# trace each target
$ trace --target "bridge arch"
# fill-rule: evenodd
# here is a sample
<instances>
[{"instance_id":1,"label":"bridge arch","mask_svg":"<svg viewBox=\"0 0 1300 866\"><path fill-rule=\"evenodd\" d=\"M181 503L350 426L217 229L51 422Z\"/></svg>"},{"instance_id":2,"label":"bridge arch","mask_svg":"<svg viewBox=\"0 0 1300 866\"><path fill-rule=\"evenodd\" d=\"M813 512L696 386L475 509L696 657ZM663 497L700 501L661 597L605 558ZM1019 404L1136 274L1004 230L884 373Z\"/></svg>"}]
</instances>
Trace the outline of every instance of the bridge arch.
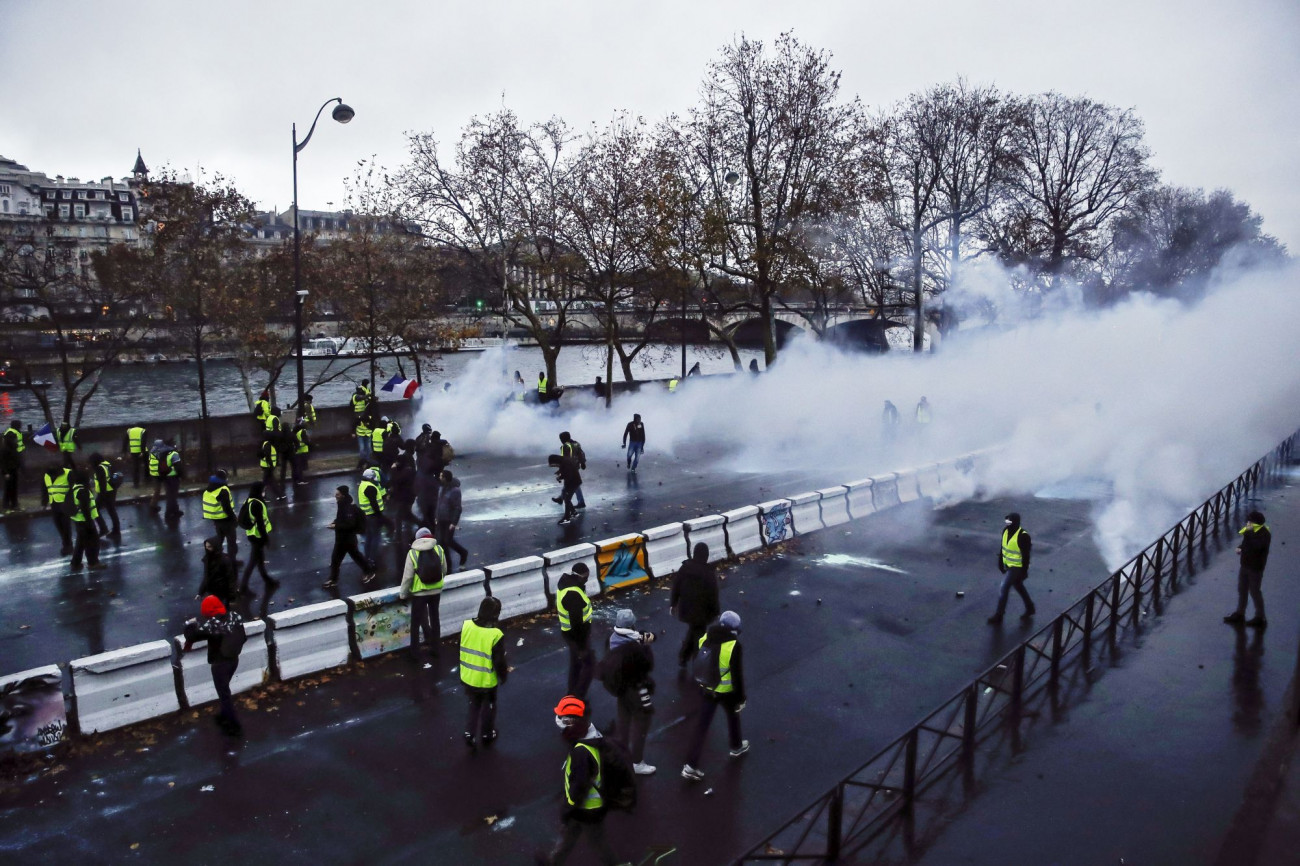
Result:
<instances>
[{"instance_id":1,"label":"bridge arch","mask_svg":"<svg viewBox=\"0 0 1300 866\"><path fill-rule=\"evenodd\" d=\"M763 329L764 324L761 318L755 317L742 320L733 326L730 332L733 339L738 346L751 347L763 347L764 339ZM791 339L800 334L806 333L806 329L793 324L785 319L777 317L773 321L776 342L778 349L784 347Z\"/></svg>"}]
</instances>

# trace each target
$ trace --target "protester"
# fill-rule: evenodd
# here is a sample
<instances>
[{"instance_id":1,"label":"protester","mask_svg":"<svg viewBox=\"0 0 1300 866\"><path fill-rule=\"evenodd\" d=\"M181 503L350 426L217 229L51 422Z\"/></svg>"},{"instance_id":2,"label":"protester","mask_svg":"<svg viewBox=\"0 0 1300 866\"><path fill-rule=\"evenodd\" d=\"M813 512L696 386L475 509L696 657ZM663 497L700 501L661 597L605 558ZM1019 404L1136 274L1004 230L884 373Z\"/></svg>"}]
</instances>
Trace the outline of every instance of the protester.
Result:
<instances>
[{"instance_id":1,"label":"protester","mask_svg":"<svg viewBox=\"0 0 1300 866\"><path fill-rule=\"evenodd\" d=\"M715 713L720 706L727 717L731 758L738 758L749 751L749 741L742 739L740 715L747 703L743 671L742 647L738 638L741 626L740 616L733 611L725 611L700 642L700 651L695 662L697 683L700 688L702 702L696 726L681 774L686 780L697 781L703 779L704 774L699 768L703 745Z\"/></svg>"},{"instance_id":2,"label":"protester","mask_svg":"<svg viewBox=\"0 0 1300 866\"><path fill-rule=\"evenodd\" d=\"M574 458L560 455L548 455L548 465L555 468L555 478L563 484L560 496L552 497L552 502L562 502L564 506L564 512L561 519L557 521L558 525L568 525L578 514L573 502L573 495L580 490L582 482L577 462Z\"/></svg>"},{"instance_id":3,"label":"protester","mask_svg":"<svg viewBox=\"0 0 1300 866\"><path fill-rule=\"evenodd\" d=\"M606 836L604 825L607 809L604 793L601 733L590 723L585 702L573 696L566 696L555 708L556 723L563 740L570 748L563 767L563 785L562 832L549 855L539 855L536 862L557 866L564 863L584 833L588 836L603 864L609 866L620 862L614 853Z\"/></svg>"},{"instance_id":4,"label":"protester","mask_svg":"<svg viewBox=\"0 0 1300 866\"><path fill-rule=\"evenodd\" d=\"M460 639L460 676L468 701L468 709L464 737L467 746L474 749L477 737L484 746L491 744L498 736L495 725L497 688L506 681L509 670L506 655L504 636L498 624L501 607L500 599L488 597L481 600L477 617L463 623Z\"/></svg>"},{"instance_id":5,"label":"protester","mask_svg":"<svg viewBox=\"0 0 1300 866\"><path fill-rule=\"evenodd\" d=\"M645 775L654 773L656 768L644 762L644 748L653 711L653 696L655 685L651 675L654 665L654 655L651 646L655 639L655 634L636 631L636 615L629 609L621 609L616 613L615 627L608 640L606 656L600 664L601 682L617 700L617 725L614 735L628 747L636 774Z\"/></svg>"},{"instance_id":6,"label":"protester","mask_svg":"<svg viewBox=\"0 0 1300 866\"><path fill-rule=\"evenodd\" d=\"M398 598L411 600L410 623L410 651L413 659L419 660L420 636L423 632L425 644L433 654L437 654L440 634L440 596L447 569L445 553L428 528L421 527L417 533L406 558Z\"/></svg>"},{"instance_id":7,"label":"protester","mask_svg":"<svg viewBox=\"0 0 1300 866\"><path fill-rule=\"evenodd\" d=\"M202 599L199 619L191 619L185 623L183 652L191 651L193 644L200 641L207 641L207 657L213 682L219 701L219 711L214 720L224 733L233 736L242 735L242 727L237 717L231 692L230 683L238 667L240 653L246 638L245 630L238 613L229 610L217 595L207 595Z\"/></svg>"},{"instance_id":8,"label":"protester","mask_svg":"<svg viewBox=\"0 0 1300 866\"><path fill-rule=\"evenodd\" d=\"M568 430L559 434L561 445L561 456L574 459L579 470L586 471L587 465L585 454L580 443L572 438ZM584 496L581 487L581 479L579 475L576 488L574 492L576 509L585 509L586 505Z\"/></svg>"},{"instance_id":9,"label":"protester","mask_svg":"<svg viewBox=\"0 0 1300 866\"><path fill-rule=\"evenodd\" d=\"M365 529L365 518L353 501L347 486L338 486L334 497L337 503L336 518L326 527L335 531L335 540L331 556L329 575L323 586L327 589L337 588L340 566L345 556L349 556L361 568L363 575L363 585L369 586L376 578L374 563L363 557L357 546L357 534Z\"/></svg>"},{"instance_id":10,"label":"protester","mask_svg":"<svg viewBox=\"0 0 1300 866\"><path fill-rule=\"evenodd\" d=\"M627 448L626 463L626 468L635 472L639 463L639 458L644 450L645 440L645 427L641 420L640 414L634 414L633 420L626 425L622 439L622 447Z\"/></svg>"},{"instance_id":11,"label":"protester","mask_svg":"<svg viewBox=\"0 0 1300 866\"><path fill-rule=\"evenodd\" d=\"M82 568L83 555L91 570L107 567L99 561L99 536L97 524L99 515L91 485L91 479L84 469L73 469L69 476L69 486L68 501L70 509L70 518L75 529L75 541L73 549L71 566L74 571Z\"/></svg>"},{"instance_id":12,"label":"protester","mask_svg":"<svg viewBox=\"0 0 1300 866\"><path fill-rule=\"evenodd\" d=\"M468 551L454 539L461 518L462 506L462 497L459 479L455 478L450 470L443 469L440 476L440 491L438 496L436 514L438 542L443 549L456 552L460 558L459 567L462 571L468 558Z\"/></svg>"},{"instance_id":13,"label":"protester","mask_svg":"<svg viewBox=\"0 0 1300 866\"><path fill-rule=\"evenodd\" d=\"M708 625L720 612L719 587L715 568L708 562L709 548L707 544L699 542L694 545L691 557L683 562L673 579L670 595L670 612L680 621L687 625L687 630L678 654L679 667L684 668L697 651Z\"/></svg>"},{"instance_id":14,"label":"protester","mask_svg":"<svg viewBox=\"0 0 1300 866\"><path fill-rule=\"evenodd\" d=\"M267 589L272 589L279 585L279 581L269 576L266 564L265 554L269 541L269 537L273 527L264 498L264 485L259 482L252 485L248 496L241 509L240 522L244 526L251 548L250 556L243 572L240 593L246 596L256 596L255 592L250 589L249 582L254 569L258 569Z\"/></svg>"},{"instance_id":15,"label":"protester","mask_svg":"<svg viewBox=\"0 0 1300 866\"><path fill-rule=\"evenodd\" d=\"M214 595L227 605L233 604L238 599L238 589L234 561L222 551L223 541L218 535L204 540L204 553L202 561L202 579L195 596L196 599L209 595Z\"/></svg>"},{"instance_id":16,"label":"protester","mask_svg":"<svg viewBox=\"0 0 1300 866\"><path fill-rule=\"evenodd\" d=\"M121 535L120 522L116 507L117 490L122 482L122 475L113 471L111 463L97 452L91 454L91 470L94 474L94 487L96 495L96 504L99 512L98 525L101 536L120 540ZM106 523L105 515L111 520L111 531Z\"/></svg>"},{"instance_id":17,"label":"protester","mask_svg":"<svg viewBox=\"0 0 1300 866\"><path fill-rule=\"evenodd\" d=\"M1241 543L1235 550L1240 558L1238 580L1238 602L1235 612L1224 618L1225 622L1235 624L1240 623L1262 629L1267 627L1262 589L1262 582L1271 544L1271 529L1266 525L1264 513L1253 509L1247 516L1247 524L1239 532ZM1255 615L1251 620L1245 620L1248 594L1253 603Z\"/></svg>"},{"instance_id":18,"label":"protester","mask_svg":"<svg viewBox=\"0 0 1300 866\"><path fill-rule=\"evenodd\" d=\"M584 562L577 562L569 573L562 575L557 583L555 601L561 634L569 652L569 663L567 685L567 693L585 699L594 671L594 665L590 643L590 625L592 613L592 605L585 588L589 575L589 568Z\"/></svg>"},{"instance_id":19,"label":"protester","mask_svg":"<svg viewBox=\"0 0 1300 866\"><path fill-rule=\"evenodd\" d=\"M1028 575L1032 549L1032 542L1029 534L1022 529L1020 513L1013 512L1006 515L999 554L998 567L1004 576L995 613L986 620L991 624L1000 624L1004 614L1010 590L1015 589L1026 607L1021 619L1026 621L1035 614L1035 606L1024 585Z\"/></svg>"}]
</instances>

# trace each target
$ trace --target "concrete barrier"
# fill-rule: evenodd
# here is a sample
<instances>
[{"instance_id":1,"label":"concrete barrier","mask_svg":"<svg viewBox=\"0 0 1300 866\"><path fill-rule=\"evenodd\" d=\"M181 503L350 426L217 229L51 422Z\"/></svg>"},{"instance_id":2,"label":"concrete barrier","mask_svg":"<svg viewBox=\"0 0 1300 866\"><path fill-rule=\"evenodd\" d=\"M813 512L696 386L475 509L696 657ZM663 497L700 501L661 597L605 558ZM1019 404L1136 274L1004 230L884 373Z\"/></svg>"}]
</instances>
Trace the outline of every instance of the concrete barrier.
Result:
<instances>
[{"instance_id":1,"label":"concrete barrier","mask_svg":"<svg viewBox=\"0 0 1300 866\"><path fill-rule=\"evenodd\" d=\"M760 510L758 506L745 506L740 508L724 512L727 548L733 558L761 548L763 544L760 522Z\"/></svg>"},{"instance_id":2,"label":"concrete barrier","mask_svg":"<svg viewBox=\"0 0 1300 866\"><path fill-rule=\"evenodd\" d=\"M725 515L708 515L684 521L688 547L693 550L697 543L708 544L709 552L708 562L713 563L726 559L728 555L727 539L725 526L726 520Z\"/></svg>"},{"instance_id":3,"label":"concrete barrier","mask_svg":"<svg viewBox=\"0 0 1300 866\"><path fill-rule=\"evenodd\" d=\"M449 575L445 578L440 600L439 615L439 635L443 637L460 633L463 622L476 616L482 601L487 595L487 575L482 568Z\"/></svg>"},{"instance_id":4,"label":"concrete barrier","mask_svg":"<svg viewBox=\"0 0 1300 866\"><path fill-rule=\"evenodd\" d=\"M844 524L851 520L848 504L848 486L837 486L821 489L817 491L820 496L820 515L823 526L828 528Z\"/></svg>"},{"instance_id":5,"label":"concrete barrier","mask_svg":"<svg viewBox=\"0 0 1300 866\"><path fill-rule=\"evenodd\" d=\"M541 556L528 556L487 566L489 592L502 602L502 619L523 616L545 610L549 604L546 590L545 561Z\"/></svg>"},{"instance_id":6,"label":"concrete barrier","mask_svg":"<svg viewBox=\"0 0 1300 866\"><path fill-rule=\"evenodd\" d=\"M876 509L874 502L874 480L869 478L851 482L846 485L847 497L847 505L850 516L854 519L860 519L873 513Z\"/></svg>"},{"instance_id":7,"label":"concrete barrier","mask_svg":"<svg viewBox=\"0 0 1300 866\"><path fill-rule=\"evenodd\" d=\"M159 640L93 656L74 660L70 664L79 728L83 734L105 731L164 715L180 709L171 660L172 646L167 640Z\"/></svg>"},{"instance_id":8,"label":"concrete barrier","mask_svg":"<svg viewBox=\"0 0 1300 866\"><path fill-rule=\"evenodd\" d=\"M6 719L5 730L0 732L0 755L46 751L62 744L68 737L68 724L62 685L62 673L56 665L50 665L0 677L0 718Z\"/></svg>"},{"instance_id":9,"label":"concrete barrier","mask_svg":"<svg viewBox=\"0 0 1300 866\"><path fill-rule=\"evenodd\" d=\"M968 455L944 461L937 465L943 497L950 501L967 499L975 495L977 490L977 484L975 472L977 464L977 455Z\"/></svg>"},{"instance_id":10,"label":"concrete barrier","mask_svg":"<svg viewBox=\"0 0 1300 866\"><path fill-rule=\"evenodd\" d=\"M943 494L938 464L933 464L917 469L918 488L921 496L937 501L943 499Z\"/></svg>"},{"instance_id":11,"label":"concrete barrier","mask_svg":"<svg viewBox=\"0 0 1300 866\"><path fill-rule=\"evenodd\" d=\"M278 680L286 680L314 672L347 664L350 658L351 638L347 603L342 600L332 600L304 606L271 615L267 618L269 630L268 640L272 648L272 667Z\"/></svg>"},{"instance_id":12,"label":"concrete barrier","mask_svg":"<svg viewBox=\"0 0 1300 866\"><path fill-rule=\"evenodd\" d=\"M762 541L765 546L770 546L792 538L795 534L792 516L791 502L787 499L779 499L758 504L760 515L759 519Z\"/></svg>"},{"instance_id":13,"label":"concrete barrier","mask_svg":"<svg viewBox=\"0 0 1300 866\"><path fill-rule=\"evenodd\" d=\"M557 582L563 574L571 570L578 561L585 562L589 570L588 595L597 595L601 590L600 582L596 578L598 573L597 558L597 549L594 544L583 543L543 554L545 562L546 592L549 599L553 600Z\"/></svg>"},{"instance_id":14,"label":"concrete barrier","mask_svg":"<svg viewBox=\"0 0 1300 866\"><path fill-rule=\"evenodd\" d=\"M897 476L892 473L872 478L872 499L874 510L879 511L898 506L901 502L897 480Z\"/></svg>"},{"instance_id":15,"label":"concrete barrier","mask_svg":"<svg viewBox=\"0 0 1300 866\"><path fill-rule=\"evenodd\" d=\"M345 599L349 609L351 627L351 648L357 658L364 659L401 649L409 646L411 625L410 614L410 600L400 600L398 586L352 596Z\"/></svg>"},{"instance_id":16,"label":"concrete barrier","mask_svg":"<svg viewBox=\"0 0 1300 866\"><path fill-rule=\"evenodd\" d=\"M906 470L896 473L896 483L900 502L905 503L916 501L920 499L922 495L919 488L917 470Z\"/></svg>"},{"instance_id":17,"label":"concrete barrier","mask_svg":"<svg viewBox=\"0 0 1300 866\"><path fill-rule=\"evenodd\" d=\"M644 539L638 532L596 542L597 580L602 592L617 588L622 588L649 581L650 575L646 562Z\"/></svg>"},{"instance_id":18,"label":"concrete barrier","mask_svg":"<svg viewBox=\"0 0 1300 866\"><path fill-rule=\"evenodd\" d=\"M642 534L645 540L645 546L647 565L652 576L659 579L675 573L683 562L690 554L685 535L685 525L681 523L673 523L645 530Z\"/></svg>"},{"instance_id":19,"label":"concrete barrier","mask_svg":"<svg viewBox=\"0 0 1300 866\"><path fill-rule=\"evenodd\" d=\"M207 660L207 641L196 642L189 653L183 652L184 636L177 636L172 639L176 651L173 660L177 688L180 694L182 706L188 708L218 699ZM245 692L268 681L270 676L269 649L265 636L266 623L261 620L244 621L247 640L239 658L239 664L231 683L232 694Z\"/></svg>"},{"instance_id":20,"label":"concrete barrier","mask_svg":"<svg viewBox=\"0 0 1300 866\"><path fill-rule=\"evenodd\" d=\"M821 515L820 494L816 492L806 492L789 497L790 508L795 535L802 535L825 528Z\"/></svg>"}]
</instances>

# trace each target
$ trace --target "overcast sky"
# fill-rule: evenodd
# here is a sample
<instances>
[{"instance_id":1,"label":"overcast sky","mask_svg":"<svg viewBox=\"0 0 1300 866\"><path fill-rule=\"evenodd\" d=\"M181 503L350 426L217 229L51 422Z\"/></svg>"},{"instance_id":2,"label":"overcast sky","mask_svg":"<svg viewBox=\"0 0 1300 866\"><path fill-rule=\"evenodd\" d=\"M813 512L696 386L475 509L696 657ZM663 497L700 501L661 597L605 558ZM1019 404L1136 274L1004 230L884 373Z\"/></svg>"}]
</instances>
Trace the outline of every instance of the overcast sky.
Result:
<instances>
[{"instance_id":1,"label":"overcast sky","mask_svg":"<svg viewBox=\"0 0 1300 866\"><path fill-rule=\"evenodd\" d=\"M405 130L430 130L450 142L468 117L508 104L526 121L558 114L578 129L624 108L653 121L693 104L706 63L739 33L766 40L789 28L804 42L832 51L846 90L875 108L959 75L1021 94L1053 89L1135 108L1146 122L1149 143L1167 182L1232 190L1264 216L1266 229L1300 253L1300 1L1283 0L916 0L912 2L713 2L702 0L625 4L603 0L495 2L317 0L313 2L66 2L62 0L0 0L1 153L45 173L96 179L129 173L138 146L149 165L225 173L264 208L291 204L290 123L305 131L323 100L341 95L358 113L347 127L324 120L300 161L300 198L303 208L342 207L344 177L371 154L390 166L403 161Z\"/></svg>"}]
</instances>

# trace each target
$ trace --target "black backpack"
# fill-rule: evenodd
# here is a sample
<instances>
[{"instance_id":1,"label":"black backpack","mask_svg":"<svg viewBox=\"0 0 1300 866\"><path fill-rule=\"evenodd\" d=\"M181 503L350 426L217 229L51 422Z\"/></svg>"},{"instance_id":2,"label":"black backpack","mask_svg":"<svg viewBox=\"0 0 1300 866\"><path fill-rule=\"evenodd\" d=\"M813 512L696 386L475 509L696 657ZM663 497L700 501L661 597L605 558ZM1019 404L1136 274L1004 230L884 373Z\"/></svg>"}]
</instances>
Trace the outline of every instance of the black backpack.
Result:
<instances>
[{"instance_id":1,"label":"black backpack","mask_svg":"<svg viewBox=\"0 0 1300 866\"><path fill-rule=\"evenodd\" d=\"M251 510L251 499L246 499L241 508L237 516L237 525L245 530L252 529L254 525Z\"/></svg>"},{"instance_id":2,"label":"black backpack","mask_svg":"<svg viewBox=\"0 0 1300 866\"><path fill-rule=\"evenodd\" d=\"M623 689L621 660L617 651L609 651L596 667L596 676L608 692L615 697L619 697Z\"/></svg>"},{"instance_id":3,"label":"black backpack","mask_svg":"<svg viewBox=\"0 0 1300 866\"><path fill-rule=\"evenodd\" d=\"M704 644L700 647L692 662L692 676L699 685L709 689L716 689L721 681L719 645L706 640Z\"/></svg>"},{"instance_id":4,"label":"black backpack","mask_svg":"<svg viewBox=\"0 0 1300 866\"><path fill-rule=\"evenodd\" d=\"M247 640L247 633L242 622L232 623L231 629L221 636L220 654L223 658L231 660L238 659Z\"/></svg>"},{"instance_id":5,"label":"black backpack","mask_svg":"<svg viewBox=\"0 0 1300 866\"><path fill-rule=\"evenodd\" d=\"M596 741L601 763L601 779L600 792L606 808L631 812L636 808L638 794L632 758L629 749L620 741L603 736Z\"/></svg>"}]
</instances>

